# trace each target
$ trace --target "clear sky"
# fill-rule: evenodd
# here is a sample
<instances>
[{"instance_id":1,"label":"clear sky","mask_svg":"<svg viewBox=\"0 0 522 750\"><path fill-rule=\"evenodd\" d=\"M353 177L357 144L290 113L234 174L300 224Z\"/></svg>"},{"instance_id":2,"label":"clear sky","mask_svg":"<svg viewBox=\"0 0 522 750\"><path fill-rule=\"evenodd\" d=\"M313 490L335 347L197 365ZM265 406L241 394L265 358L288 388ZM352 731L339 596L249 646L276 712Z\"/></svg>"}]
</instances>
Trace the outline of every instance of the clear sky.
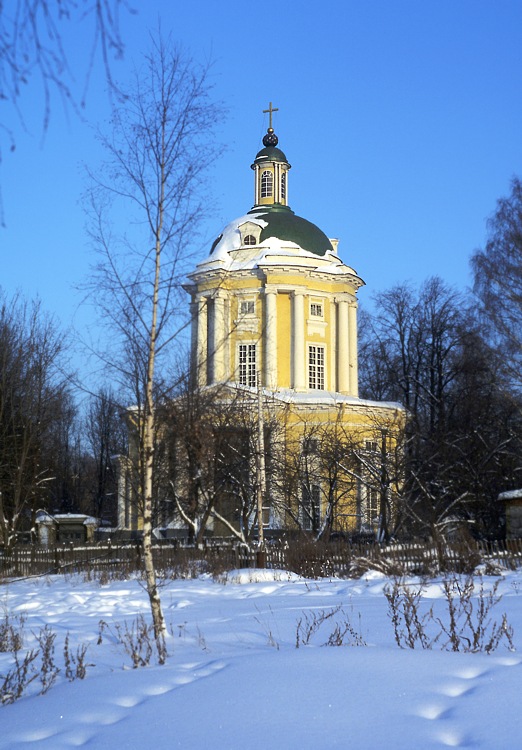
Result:
<instances>
[{"instance_id":1,"label":"clear sky","mask_svg":"<svg viewBox=\"0 0 522 750\"><path fill-rule=\"evenodd\" d=\"M522 4L519 0L330 0L317 4L296 0L267 3L205 0L129 0L137 14L122 14L122 31L126 46L125 60L112 63L115 77L125 81L132 64L148 47L148 32L159 24L198 60L212 58L216 97L222 99L230 114L221 134L228 147L213 174L216 211L205 221L209 244L227 222L246 212L253 204L253 174L250 167L268 123L262 112L271 100L279 110L273 118L280 145L292 165L288 197L293 211L315 223L329 236L340 239L339 254L367 282L359 297L368 302L372 294L409 279L417 282L435 274L461 289L469 285L469 255L484 242L487 217L494 211L497 198L508 193L511 176L522 173ZM54 98L49 132L41 140L42 100L38 87L31 85L20 103L28 126L23 130L5 102L0 102L0 122L14 127L17 150L4 154L0 172L7 228L0 230L0 284L9 294L19 288L28 298L39 295L47 309L57 314L64 325L85 325L88 313L75 313L80 298L72 287L82 281L92 260L81 202L85 181L82 163L97 167L104 158L91 130L109 116L103 71L94 70L83 121ZM63 28L79 89L85 72L89 33L87 21Z\"/></svg>"}]
</instances>

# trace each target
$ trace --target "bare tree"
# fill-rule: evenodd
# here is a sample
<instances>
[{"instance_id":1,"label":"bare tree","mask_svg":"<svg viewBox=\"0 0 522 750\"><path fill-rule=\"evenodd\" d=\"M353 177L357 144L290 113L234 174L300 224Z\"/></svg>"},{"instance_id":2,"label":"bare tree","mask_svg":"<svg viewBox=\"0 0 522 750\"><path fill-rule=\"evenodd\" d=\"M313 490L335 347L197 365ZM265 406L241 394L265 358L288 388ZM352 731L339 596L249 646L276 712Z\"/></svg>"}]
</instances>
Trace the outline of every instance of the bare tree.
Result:
<instances>
[{"instance_id":1,"label":"bare tree","mask_svg":"<svg viewBox=\"0 0 522 750\"><path fill-rule=\"evenodd\" d=\"M358 426L349 420L342 406L334 418L327 421L315 421L313 416L303 423L300 431L290 430L284 450L280 452L280 462L272 477L278 488L276 496L293 526L313 535L316 540L328 540L334 531L350 534L371 533L383 540L393 535L398 519L399 498L402 481L402 434L404 426L404 414L399 410L393 415L376 414L363 426Z\"/></svg>"},{"instance_id":2,"label":"bare tree","mask_svg":"<svg viewBox=\"0 0 522 750\"><path fill-rule=\"evenodd\" d=\"M84 105L90 77L95 59L101 57L110 89L114 88L111 70L111 58L122 58L124 46L120 33L119 22L121 9L130 10L127 0L14 0L8 3L0 3L0 104L14 110L19 122L24 126L23 92L37 78L43 94L43 132L47 130L50 121L52 95L56 92L64 105L78 108ZM92 36L91 46L82 92L79 97L74 95L74 74L64 37L66 28L74 22L81 23L82 35L90 24ZM7 117L0 119L0 164L5 142L12 152L15 148L15 140L12 130L6 124ZM3 218L0 199L0 225Z\"/></svg>"},{"instance_id":3,"label":"bare tree","mask_svg":"<svg viewBox=\"0 0 522 750\"><path fill-rule=\"evenodd\" d=\"M152 41L152 50L145 60L144 68L136 72L133 86L114 113L112 135L100 137L108 158L101 175L94 176L91 197L92 238L101 258L90 282L103 321L111 332L110 349L104 356L134 407L133 414L139 447L137 453L143 528L143 559L160 663L165 659L164 637L165 627L152 555L156 418L156 404L170 395L161 389L160 368L167 358L169 347L185 324L180 315L185 306L180 297L180 283L190 247L194 246L198 220L205 213L204 173L217 152L211 134L221 110L210 100L209 67L201 68L161 38ZM122 222L121 233L115 228L118 218ZM112 223L107 220L107 209L111 210Z\"/></svg>"},{"instance_id":4,"label":"bare tree","mask_svg":"<svg viewBox=\"0 0 522 750\"><path fill-rule=\"evenodd\" d=\"M488 222L488 236L485 249L476 251L471 260L474 277L474 289L481 306L483 325L491 338L495 348L501 348L503 355L502 366L507 368L515 384L520 387L522 380L522 182L517 178L513 178L511 185L511 194L498 200L496 211Z\"/></svg>"},{"instance_id":5,"label":"bare tree","mask_svg":"<svg viewBox=\"0 0 522 750\"><path fill-rule=\"evenodd\" d=\"M91 395L85 421L85 431L90 454L94 465L92 493L92 503L90 511L97 518L106 518L113 526L115 522L117 486L117 457L126 453L127 436L120 403L109 387L101 387L97 393Z\"/></svg>"},{"instance_id":6,"label":"bare tree","mask_svg":"<svg viewBox=\"0 0 522 750\"><path fill-rule=\"evenodd\" d=\"M520 411L516 396L502 372L497 352L489 346L483 335L484 327L477 321L472 302L449 288L439 279L430 279L417 290L407 285L396 287L377 297L375 315L368 316L361 334L361 394L367 397L401 401L408 410L404 451L405 465L401 531L441 537L457 524L469 526L476 533L490 535L499 533L496 498L502 479L511 486L516 474L516 454L520 439Z\"/></svg>"},{"instance_id":7,"label":"bare tree","mask_svg":"<svg viewBox=\"0 0 522 750\"><path fill-rule=\"evenodd\" d=\"M29 520L34 525L35 512L46 500L48 483L52 476L49 463L45 456L46 442L49 438L66 388L66 381L59 368L64 349L64 338L52 321L43 314L39 303L27 304L19 296L11 299L1 296L0 301L0 533L5 547L13 546L22 525Z\"/></svg>"},{"instance_id":8,"label":"bare tree","mask_svg":"<svg viewBox=\"0 0 522 750\"><path fill-rule=\"evenodd\" d=\"M173 501L170 518L179 517L180 522L186 526L189 541L197 545L201 543L216 510L220 493L220 444L224 436L223 429L228 422L225 415L228 410L226 401L221 404L216 389L204 390L189 386L185 381L175 399L168 402L162 411L162 433L166 451L166 463L168 471L169 496Z\"/></svg>"}]
</instances>

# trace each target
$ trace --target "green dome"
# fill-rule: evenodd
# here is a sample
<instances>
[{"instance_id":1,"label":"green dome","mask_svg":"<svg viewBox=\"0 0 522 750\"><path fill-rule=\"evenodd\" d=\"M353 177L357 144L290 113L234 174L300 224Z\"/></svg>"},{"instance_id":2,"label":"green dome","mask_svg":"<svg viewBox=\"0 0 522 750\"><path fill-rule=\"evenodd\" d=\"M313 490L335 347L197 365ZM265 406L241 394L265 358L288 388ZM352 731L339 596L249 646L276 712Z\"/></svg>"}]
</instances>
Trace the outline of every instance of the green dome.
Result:
<instances>
[{"instance_id":1,"label":"green dome","mask_svg":"<svg viewBox=\"0 0 522 750\"><path fill-rule=\"evenodd\" d=\"M264 162L274 161L283 162L289 164L286 156L282 150L274 146L267 146L259 151L255 157L254 164L259 162L266 163Z\"/></svg>"},{"instance_id":2,"label":"green dome","mask_svg":"<svg viewBox=\"0 0 522 750\"><path fill-rule=\"evenodd\" d=\"M285 241L293 242L303 249L316 255L323 256L328 252L334 252L330 240L316 225L303 218L296 215L290 208L281 206L256 206L247 214L266 222L266 226L262 229L260 237L261 242L272 237Z\"/></svg>"}]
</instances>

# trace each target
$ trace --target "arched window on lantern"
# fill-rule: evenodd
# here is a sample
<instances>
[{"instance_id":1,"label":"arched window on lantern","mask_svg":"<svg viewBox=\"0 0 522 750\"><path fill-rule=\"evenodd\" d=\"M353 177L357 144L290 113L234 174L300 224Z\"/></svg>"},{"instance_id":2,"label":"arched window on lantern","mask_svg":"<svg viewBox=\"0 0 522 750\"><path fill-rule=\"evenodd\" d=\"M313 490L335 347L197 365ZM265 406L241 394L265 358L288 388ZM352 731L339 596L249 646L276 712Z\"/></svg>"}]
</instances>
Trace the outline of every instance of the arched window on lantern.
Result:
<instances>
[{"instance_id":1,"label":"arched window on lantern","mask_svg":"<svg viewBox=\"0 0 522 750\"><path fill-rule=\"evenodd\" d=\"M261 198L271 197L273 194L273 176L272 171L266 170L262 173L261 180Z\"/></svg>"}]
</instances>

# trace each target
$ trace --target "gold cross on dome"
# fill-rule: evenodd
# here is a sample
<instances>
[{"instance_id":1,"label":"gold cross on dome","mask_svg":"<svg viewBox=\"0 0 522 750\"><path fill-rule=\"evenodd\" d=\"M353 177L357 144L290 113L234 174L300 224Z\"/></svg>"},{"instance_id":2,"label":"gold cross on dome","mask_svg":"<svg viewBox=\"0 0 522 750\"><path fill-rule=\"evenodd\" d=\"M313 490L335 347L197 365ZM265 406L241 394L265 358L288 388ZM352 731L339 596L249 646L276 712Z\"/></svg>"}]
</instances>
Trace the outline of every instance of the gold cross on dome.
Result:
<instances>
[{"instance_id":1,"label":"gold cross on dome","mask_svg":"<svg viewBox=\"0 0 522 750\"><path fill-rule=\"evenodd\" d=\"M267 110L263 110L263 113L269 113L269 129L272 129L272 113L280 110L277 108L273 108L272 106L272 102L269 103L269 107Z\"/></svg>"}]
</instances>

